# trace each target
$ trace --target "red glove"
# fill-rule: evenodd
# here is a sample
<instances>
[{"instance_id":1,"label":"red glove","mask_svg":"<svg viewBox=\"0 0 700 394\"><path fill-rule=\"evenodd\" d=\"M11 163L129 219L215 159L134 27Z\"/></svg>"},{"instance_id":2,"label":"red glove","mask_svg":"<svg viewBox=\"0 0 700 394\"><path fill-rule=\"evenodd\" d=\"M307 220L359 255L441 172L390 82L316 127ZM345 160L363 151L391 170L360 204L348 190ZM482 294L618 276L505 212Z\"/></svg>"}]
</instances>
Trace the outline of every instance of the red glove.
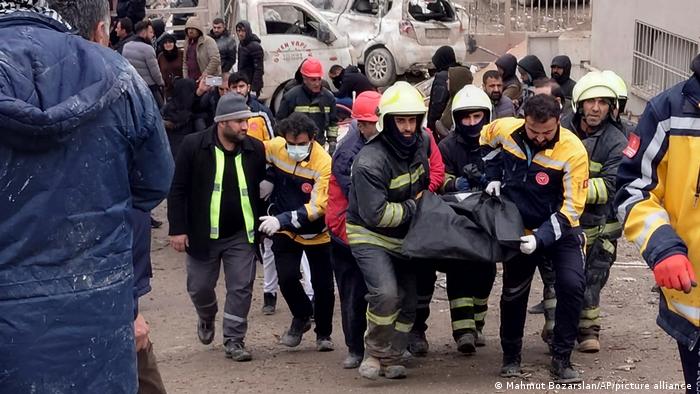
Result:
<instances>
[{"instance_id":1,"label":"red glove","mask_svg":"<svg viewBox=\"0 0 700 394\"><path fill-rule=\"evenodd\" d=\"M676 254L665 258L656 265L653 270L656 282L661 287L682 291L689 293L692 287L696 287L697 285L695 274L693 267L687 256L682 254Z\"/></svg>"}]
</instances>

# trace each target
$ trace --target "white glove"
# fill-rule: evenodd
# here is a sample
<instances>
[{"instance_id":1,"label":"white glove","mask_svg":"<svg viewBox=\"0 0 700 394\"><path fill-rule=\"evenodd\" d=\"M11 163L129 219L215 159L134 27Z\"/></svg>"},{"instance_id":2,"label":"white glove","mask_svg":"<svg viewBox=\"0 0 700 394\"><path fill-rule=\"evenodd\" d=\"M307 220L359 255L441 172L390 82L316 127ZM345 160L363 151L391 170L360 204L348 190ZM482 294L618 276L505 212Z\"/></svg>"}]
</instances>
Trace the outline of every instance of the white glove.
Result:
<instances>
[{"instance_id":1,"label":"white glove","mask_svg":"<svg viewBox=\"0 0 700 394\"><path fill-rule=\"evenodd\" d=\"M487 184L487 185L485 189L485 192L490 195L500 196L501 185L501 181L492 181Z\"/></svg>"},{"instance_id":2,"label":"white glove","mask_svg":"<svg viewBox=\"0 0 700 394\"><path fill-rule=\"evenodd\" d=\"M264 200L267 200L269 196L270 196L274 189L274 185L271 181L264 180L260 183L259 187L260 193L260 198Z\"/></svg>"},{"instance_id":3,"label":"white glove","mask_svg":"<svg viewBox=\"0 0 700 394\"><path fill-rule=\"evenodd\" d=\"M521 252L524 254L529 255L533 253L536 249L537 248L537 244L536 237L533 235L528 235L520 237L521 242L520 247Z\"/></svg>"},{"instance_id":4,"label":"white glove","mask_svg":"<svg viewBox=\"0 0 700 394\"><path fill-rule=\"evenodd\" d=\"M263 233L269 236L273 235L280 230L281 226L280 221L274 216L263 216L258 219L262 222L258 230Z\"/></svg>"}]
</instances>

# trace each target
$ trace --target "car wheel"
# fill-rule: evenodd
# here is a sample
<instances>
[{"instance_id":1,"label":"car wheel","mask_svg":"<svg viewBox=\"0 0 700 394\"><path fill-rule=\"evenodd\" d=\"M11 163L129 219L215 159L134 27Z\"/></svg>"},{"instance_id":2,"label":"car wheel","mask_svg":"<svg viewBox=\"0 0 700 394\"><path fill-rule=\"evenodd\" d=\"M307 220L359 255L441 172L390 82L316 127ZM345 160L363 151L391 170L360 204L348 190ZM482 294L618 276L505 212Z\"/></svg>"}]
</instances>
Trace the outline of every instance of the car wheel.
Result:
<instances>
[{"instance_id":1,"label":"car wheel","mask_svg":"<svg viewBox=\"0 0 700 394\"><path fill-rule=\"evenodd\" d=\"M377 87L383 87L392 84L396 78L396 71L394 59L390 52L385 48L374 48L367 56L365 60L365 74L372 84Z\"/></svg>"}]
</instances>

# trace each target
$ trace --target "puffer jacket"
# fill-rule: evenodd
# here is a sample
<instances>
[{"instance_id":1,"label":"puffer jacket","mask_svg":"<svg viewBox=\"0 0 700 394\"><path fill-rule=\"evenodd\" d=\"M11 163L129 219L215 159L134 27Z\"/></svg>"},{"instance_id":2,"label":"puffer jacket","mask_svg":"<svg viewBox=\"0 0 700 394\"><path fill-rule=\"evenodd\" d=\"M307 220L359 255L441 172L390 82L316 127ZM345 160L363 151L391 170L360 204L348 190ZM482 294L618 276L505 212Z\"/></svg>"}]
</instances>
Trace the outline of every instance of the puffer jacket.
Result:
<instances>
[{"instance_id":1,"label":"puffer jacket","mask_svg":"<svg viewBox=\"0 0 700 394\"><path fill-rule=\"evenodd\" d=\"M238 72L247 76L251 84L251 91L255 92L259 95L263 87L264 65L264 52L262 47L260 38L253 33L249 22L244 20L237 23L237 26L243 26L246 32L246 38L239 43L238 54Z\"/></svg>"},{"instance_id":2,"label":"puffer jacket","mask_svg":"<svg viewBox=\"0 0 700 394\"><path fill-rule=\"evenodd\" d=\"M208 75L221 75L221 59L218 47L214 39L205 34L201 27L198 17L191 17L187 20L186 29L191 28L198 30L200 32L200 36L194 45L196 45L197 63L201 72ZM192 44L189 39L186 39L183 54L183 76L186 78L191 78L188 69L188 49Z\"/></svg>"},{"instance_id":3,"label":"puffer jacket","mask_svg":"<svg viewBox=\"0 0 700 394\"><path fill-rule=\"evenodd\" d=\"M213 31L210 31L209 36L214 39L218 47L221 59L222 72L229 72L237 60L237 46L236 42L230 34L228 30L224 30L220 37L215 37Z\"/></svg>"},{"instance_id":4,"label":"puffer jacket","mask_svg":"<svg viewBox=\"0 0 700 394\"><path fill-rule=\"evenodd\" d=\"M138 37L137 39L124 45L122 54L136 70L139 75L141 76L148 86L156 85L161 87L165 85L164 79L161 73L155 51L152 45L145 42L142 38Z\"/></svg>"},{"instance_id":5,"label":"puffer jacket","mask_svg":"<svg viewBox=\"0 0 700 394\"><path fill-rule=\"evenodd\" d=\"M402 254L403 239L408 232L410 222L417 209L416 200L420 192L427 190L430 184L428 151L430 146L428 131L422 129L415 154L404 160L394 153L394 149L382 133L366 145L355 157L351 172L351 184L346 227L349 245L369 245L382 248L399 256Z\"/></svg>"},{"instance_id":6,"label":"puffer jacket","mask_svg":"<svg viewBox=\"0 0 700 394\"><path fill-rule=\"evenodd\" d=\"M133 328L132 226L127 219L132 208L146 212L158 205L168 192L173 172L173 164L161 118L150 91L126 60L115 52L69 33L64 25L35 13L16 12L0 17L0 120L4 128L0 136L0 195L0 327L0 391L10 393L44 392L109 393L135 393L137 389Z\"/></svg>"},{"instance_id":7,"label":"puffer jacket","mask_svg":"<svg viewBox=\"0 0 700 394\"><path fill-rule=\"evenodd\" d=\"M618 191L615 202L620 222L624 224L625 237L637 245L645 261L652 269L665 258L675 254L686 254L692 263L696 277L700 276L700 192L700 91L700 55L695 60L694 75L687 81L680 83L652 99L647 105L634 134L630 135L628 145L623 152L625 156L619 167L617 182ZM662 288L657 324L681 344L689 349L694 349L700 338L700 288L694 286L689 294Z\"/></svg>"},{"instance_id":8,"label":"puffer jacket","mask_svg":"<svg viewBox=\"0 0 700 394\"><path fill-rule=\"evenodd\" d=\"M576 133L581 139L588 154L589 162L589 172L588 189L585 208L579 222L584 229L605 225L608 216L612 209L612 204L616 190L616 179L619 165L622 159L622 153L627 143L624 133L609 121L605 121L594 133L589 135L580 129L581 115L577 114L563 117L561 122L562 126Z\"/></svg>"}]
</instances>

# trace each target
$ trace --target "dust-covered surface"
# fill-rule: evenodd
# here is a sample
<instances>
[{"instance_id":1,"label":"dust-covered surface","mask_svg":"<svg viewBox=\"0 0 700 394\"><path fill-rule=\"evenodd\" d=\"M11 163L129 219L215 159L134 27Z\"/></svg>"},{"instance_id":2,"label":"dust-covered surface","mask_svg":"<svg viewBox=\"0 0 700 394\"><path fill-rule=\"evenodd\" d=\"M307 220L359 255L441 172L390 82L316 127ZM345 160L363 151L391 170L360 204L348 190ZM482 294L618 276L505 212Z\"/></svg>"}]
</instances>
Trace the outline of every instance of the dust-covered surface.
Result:
<instances>
[{"instance_id":1,"label":"dust-covered surface","mask_svg":"<svg viewBox=\"0 0 700 394\"><path fill-rule=\"evenodd\" d=\"M373 382L362 379L355 370L342 370L341 363L346 354L340 323L339 305L336 297L333 339L336 345L335 352L319 353L315 351L315 335L310 331L296 350L290 350L277 343L280 335L288 326L291 316L281 296L278 300L278 312L272 316L262 316L262 267L259 266L246 343L254 358L250 363L236 363L224 357L221 341L221 311L217 317L216 338L212 345L200 345L196 333L196 315L186 291L184 256L173 251L167 244L167 224L153 232L153 291L142 299L141 310L151 325L151 334L163 378L170 393L334 393L338 392L425 393L573 392L580 393L615 392L611 390L586 389L580 390L519 390L507 387L508 382L549 384L547 348L540 338L539 331L543 324L543 315L528 315L523 356L523 367L531 375L525 380L502 379L498 376L501 354L498 337L499 317L498 303L501 290L501 275L500 271L489 302L490 307L485 330L487 345L471 357L457 353L450 331L449 308L444 289L438 286L431 308L428 335L430 350L428 357L414 360L409 366L408 378L397 381L380 380ZM681 392L677 390L654 390L654 385L662 382L679 384L683 379L675 342L655 325L658 294L651 291L653 284L651 272L638 264L642 261L632 245L622 241L617 260L631 265L618 265L612 269L609 281L602 294L602 321L601 352L597 354L574 353L573 362L582 373L586 383L624 383L649 384L650 390L621 389L617 392ZM530 298L530 305L537 303L541 296L541 282L536 278ZM221 309L223 307L223 275L218 288ZM158 218L165 220L165 211L163 205L155 211Z\"/></svg>"}]
</instances>

